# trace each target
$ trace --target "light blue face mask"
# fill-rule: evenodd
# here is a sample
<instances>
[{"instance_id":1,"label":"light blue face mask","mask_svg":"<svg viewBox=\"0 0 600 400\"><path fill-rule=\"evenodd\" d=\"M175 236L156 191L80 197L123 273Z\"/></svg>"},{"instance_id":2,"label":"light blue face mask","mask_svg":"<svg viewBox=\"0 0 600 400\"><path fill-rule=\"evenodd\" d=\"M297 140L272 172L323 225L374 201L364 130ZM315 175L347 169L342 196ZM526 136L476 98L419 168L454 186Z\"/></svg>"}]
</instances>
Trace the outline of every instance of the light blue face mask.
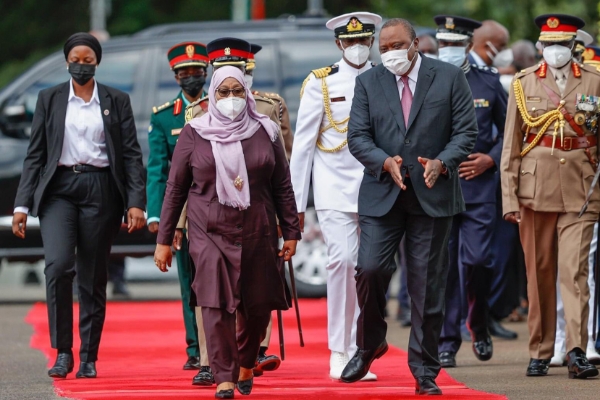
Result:
<instances>
[{"instance_id":1,"label":"light blue face mask","mask_svg":"<svg viewBox=\"0 0 600 400\"><path fill-rule=\"evenodd\" d=\"M461 67L465 60L466 56L466 46L448 46L439 48L439 60L449 63L458 67Z\"/></svg>"}]
</instances>

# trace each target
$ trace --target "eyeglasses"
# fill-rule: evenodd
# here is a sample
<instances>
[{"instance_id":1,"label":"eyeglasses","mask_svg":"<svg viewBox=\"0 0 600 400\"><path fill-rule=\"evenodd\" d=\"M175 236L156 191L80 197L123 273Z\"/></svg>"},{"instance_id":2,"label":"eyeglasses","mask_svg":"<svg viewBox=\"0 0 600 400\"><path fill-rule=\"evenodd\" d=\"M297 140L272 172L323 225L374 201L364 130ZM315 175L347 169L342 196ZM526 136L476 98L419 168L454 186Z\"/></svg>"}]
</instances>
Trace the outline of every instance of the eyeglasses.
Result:
<instances>
[{"instance_id":1,"label":"eyeglasses","mask_svg":"<svg viewBox=\"0 0 600 400\"><path fill-rule=\"evenodd\" d=\"M216 91L219 95L221 97L229 97L230 94L232 94L236 97L243 97L245 93L245 89L243 88L238 88L240 87L232 89L220 88L219 87Z\"/></svg>"}]
</instances>

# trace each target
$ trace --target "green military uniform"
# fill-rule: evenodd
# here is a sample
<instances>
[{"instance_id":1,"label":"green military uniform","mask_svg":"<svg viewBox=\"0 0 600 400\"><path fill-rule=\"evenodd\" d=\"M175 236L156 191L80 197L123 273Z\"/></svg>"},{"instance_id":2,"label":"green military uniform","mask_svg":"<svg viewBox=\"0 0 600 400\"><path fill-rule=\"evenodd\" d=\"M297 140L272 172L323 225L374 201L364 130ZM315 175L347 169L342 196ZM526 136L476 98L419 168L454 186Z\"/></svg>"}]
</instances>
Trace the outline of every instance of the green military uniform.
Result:
<instances>
[{"instance_id":1,"label":"green military uniform","mask_svg":"<svg viewBox=\"0 0 600 400\"><path fill-rule=\"evenodd\" d=\"M181 91L175 99L158 107L154 107L149 129L149 141L150 153L147 168L147 188L148 218L159 218L164 197L169 170L169 165L181 130L185 124L184 106L187 101L183 98L183 94ZM189 259L188 242L184 234L180 250L176 252L176 256L183 308L183 313L186 336L187 350L188 357L199 357L198 332L195 319L194 308L191 304L191 286L194 274L194 268Z\"/></svg>"}]
</instances>

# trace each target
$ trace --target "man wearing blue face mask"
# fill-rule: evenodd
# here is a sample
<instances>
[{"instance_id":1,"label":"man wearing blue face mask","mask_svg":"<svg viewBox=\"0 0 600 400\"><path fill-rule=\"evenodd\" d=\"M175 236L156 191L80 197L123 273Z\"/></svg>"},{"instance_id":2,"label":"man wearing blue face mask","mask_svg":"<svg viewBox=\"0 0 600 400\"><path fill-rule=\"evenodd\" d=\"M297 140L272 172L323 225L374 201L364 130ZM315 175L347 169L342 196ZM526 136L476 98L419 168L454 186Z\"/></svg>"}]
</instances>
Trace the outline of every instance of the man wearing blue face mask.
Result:
<instances>
[{"instance_id":1,"label":"man wearing blue face mask","mask_svg":"<svg viewBox=\"0 0 600 400\"><path fill-rule=\"evenodd\" d=\"M466 205L466 211L454 216L449 244L449 271L446 289L446 309L444 323L438 347L441 367L456 367L455 356L462 343L460 330L461 314L461 288L465 289L468 305L467 326L471 335L473 352L480 361L487 361L492 357L493 349L488 327L489 313L487 300L492 276L492 259L490 251L496 218L496 189L498 182L497 169L500 163L507 103L507 94L502 88L498 73L485 66L470 63L466 57L472 46L473 31L480 27L482 23L466 18L441 15L433 18L438 26L436 37L439 44L439 59L461 68L464 72L472 92L479 134L473 151L458 167L461 186ZM493 125L498 128L498 138L493 137Z\"/></svg>"},{"instance_id":2,"label":"man wearing blue face mask","mask_svg":"<svg viewBox=\"0 0 600 400\"><path fill-rule=\"evenodd\" d=\"M368 61L376 27L383 19L378 15L366 12L356 12L333 18L326 23L326 27L334 31L336 45L343 54L342 60L333 65L312 71L303 84L290 166L292 180L302 228L307 204L311 175L318 220L328 249L327 284L328 330L328 346L331 351L329 376L333 379L340 379L342 371L356 350L356 323L359 313L354 275L357 259L359 234L358 215L358 193L363 174L363 167L349 152L346 136L356 77L371 69L373 65ZM368 371L361 378L365 380L376 380L376 376Z\"/></svg>"}]
</instances>

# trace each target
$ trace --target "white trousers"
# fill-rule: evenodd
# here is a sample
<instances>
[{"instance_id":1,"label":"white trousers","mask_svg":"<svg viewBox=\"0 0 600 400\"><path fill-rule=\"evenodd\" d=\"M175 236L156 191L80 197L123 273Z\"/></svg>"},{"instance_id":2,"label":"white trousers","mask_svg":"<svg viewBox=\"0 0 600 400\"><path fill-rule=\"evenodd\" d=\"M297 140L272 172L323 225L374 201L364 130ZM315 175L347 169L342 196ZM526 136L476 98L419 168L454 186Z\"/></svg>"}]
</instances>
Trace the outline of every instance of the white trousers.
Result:
<instances>
[{"instance_id":1,"label":"white trousers","mask_svg":"<svg viewBox=\"0 0 600 400\"><path fill-rule=\"evenodd\" d=\"M587 348L595 348L595 343L593 339L593 316L595 296L594 257L598 247L598 223L596 223L594 227L594 232L590 248L589 261L588 283L590 292L589 305L589 309L588 330L589 336ZM564 307L561 296L558 275L557 276L557 322L554 351L554 355L566 353L566 336L565 327L566 323L565 318ZM585 351L588 349L583 349L581 350Z\"/></svg>"},{"instance_id":2,"label":"white trousers","mask_svg":"<svg viewBox=\"0 0 600 400\"><path fill-rule=\"evenodd\" d=\"M359 226L357 213L342 212L333 210L317 210L317 216L327 249L328 258L327 273L328 338L328 346L331 351L346 353L352 358L356 350L356 333L359 310L356 291L355 270L357 263L359 240Z\"/></svg>"}]
</instances>

